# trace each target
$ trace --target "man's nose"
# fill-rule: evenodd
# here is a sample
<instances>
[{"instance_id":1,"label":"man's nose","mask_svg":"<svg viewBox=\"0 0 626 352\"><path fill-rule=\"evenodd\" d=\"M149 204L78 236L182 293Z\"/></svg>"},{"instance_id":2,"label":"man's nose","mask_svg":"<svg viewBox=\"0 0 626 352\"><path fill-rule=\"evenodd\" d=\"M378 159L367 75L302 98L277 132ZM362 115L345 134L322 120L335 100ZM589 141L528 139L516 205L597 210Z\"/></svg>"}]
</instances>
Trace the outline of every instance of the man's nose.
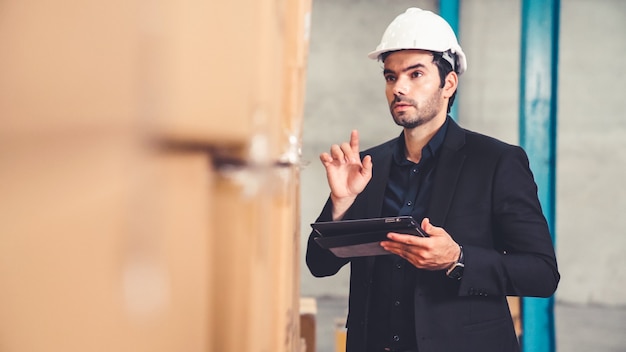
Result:
<instances>
[{"instance_id":1,"label":"man's nose","mask_svg":"<svg viewBox=\"0 0 626 352\"><path fill-rule=\"evenodd\" d=\"M393 91L394 95L406 95L409 91L409 87L408 83L405 79L401 78L397 78L397 79L393 87Z\"/></svg>"}]
</instances>

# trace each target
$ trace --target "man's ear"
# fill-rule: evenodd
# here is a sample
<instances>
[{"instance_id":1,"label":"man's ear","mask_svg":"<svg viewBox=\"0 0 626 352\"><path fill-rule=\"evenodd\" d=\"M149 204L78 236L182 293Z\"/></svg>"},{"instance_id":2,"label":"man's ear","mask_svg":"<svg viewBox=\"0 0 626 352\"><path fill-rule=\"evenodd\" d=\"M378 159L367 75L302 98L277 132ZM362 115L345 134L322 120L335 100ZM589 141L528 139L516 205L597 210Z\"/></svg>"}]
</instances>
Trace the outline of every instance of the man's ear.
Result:
<instances>
[{"instance_id":1,"label":"man's ear","mask_svg":"<svg viewBox=\"0 0 626 352\"><path fill-rule=\"evenodd\" d=\"M458 76L456 72L452 71L446 76L444 83L443 92L444 97L449 98L453 95L457 88L458 84Z\"/></svg>"}]
</instances>

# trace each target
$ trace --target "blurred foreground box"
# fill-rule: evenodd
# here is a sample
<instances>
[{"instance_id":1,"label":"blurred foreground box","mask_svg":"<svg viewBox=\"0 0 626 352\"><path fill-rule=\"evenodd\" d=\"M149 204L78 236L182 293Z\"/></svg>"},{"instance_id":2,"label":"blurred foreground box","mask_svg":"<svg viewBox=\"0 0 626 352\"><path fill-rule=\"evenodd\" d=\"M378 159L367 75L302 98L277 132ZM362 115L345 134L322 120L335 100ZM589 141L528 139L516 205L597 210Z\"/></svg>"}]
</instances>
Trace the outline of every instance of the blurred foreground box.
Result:
<instances>
[{"instance_id":1,"label":"blurred foreground box","mask_svg":"<svg viewBox=\"0 0 626 352\"><path fill-rule=\"evenodd\" d=\"M194 0L144 2L137 0L38 2L9 0L0 2L0 119L0 221L0 349L4 352L73 351L301 351L299 332L299 154L310 5L308 1L258 1L218 2Z\"/></svg>"}]
</instances>

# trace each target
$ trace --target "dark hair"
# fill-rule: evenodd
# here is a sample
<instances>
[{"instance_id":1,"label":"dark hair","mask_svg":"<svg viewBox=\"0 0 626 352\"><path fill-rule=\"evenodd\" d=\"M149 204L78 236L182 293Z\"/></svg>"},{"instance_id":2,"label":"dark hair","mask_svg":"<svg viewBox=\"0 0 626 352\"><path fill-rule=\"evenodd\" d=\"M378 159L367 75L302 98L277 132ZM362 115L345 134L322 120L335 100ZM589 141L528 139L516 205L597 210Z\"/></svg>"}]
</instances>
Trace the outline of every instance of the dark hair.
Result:
<instances>
[{"instance_id":1,"label":"dark hair","mask_svg":"<svg viewBox=\"0 0 626 352\"><path fill-rule=\"evenodd\" d=\"M448 74L453 71L452 65L445 59L443 57L441 52L432 52L433 56L433 62L438 69L438 71L440 78L440 88L443 88L445 85L445 80ZM448 114L450 112L456 96L456 90L450 98L449 98L447 110ZM380 59L383 63L388 56L395 51L390 51L384 53L380 55Z\"/></svg>"},{"instance_id":2,"label":"dark hair","mask_svg":"<svg viewBox=\"0 0 626 352\"><path fill-rule=\"evenodd\" d=\"M440 88L443 88L445 84L445 80L448 74L453 71L452 64L442 57L442 53L437 52L433 52L433 63L437 66L440 78ZM449 113L454 102L456 95L456 90L449 99L448 103L447 112Z\"/></svg>"}]
</instances>

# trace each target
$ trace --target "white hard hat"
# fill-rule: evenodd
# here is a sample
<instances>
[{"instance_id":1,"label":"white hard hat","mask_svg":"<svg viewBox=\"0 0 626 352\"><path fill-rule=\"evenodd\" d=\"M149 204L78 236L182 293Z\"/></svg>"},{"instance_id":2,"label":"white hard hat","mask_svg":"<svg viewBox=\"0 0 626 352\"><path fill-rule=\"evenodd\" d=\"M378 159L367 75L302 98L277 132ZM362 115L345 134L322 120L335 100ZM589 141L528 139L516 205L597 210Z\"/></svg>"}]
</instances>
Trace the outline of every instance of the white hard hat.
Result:
<instances>
[{"instance_id":1,"label":"white hard hat","mask_svg":"<svg viewBox=\"0 0 626 352\"><path fill-rule=\"evenodd\" d=\"M460 75L467 69L467 64L466 57L457 41L455 34L450 25L441 17L435 13L417 8L409 8L404 13L397 16L389 25L383 35L380 43L375 50L367 54L370 59L378 60L381 54L393 51L407 49L418 49L443 53L443 58L450 62L454 70ZM454 55L446 55L447 51Z\"/></svg>"}]
</instances>

